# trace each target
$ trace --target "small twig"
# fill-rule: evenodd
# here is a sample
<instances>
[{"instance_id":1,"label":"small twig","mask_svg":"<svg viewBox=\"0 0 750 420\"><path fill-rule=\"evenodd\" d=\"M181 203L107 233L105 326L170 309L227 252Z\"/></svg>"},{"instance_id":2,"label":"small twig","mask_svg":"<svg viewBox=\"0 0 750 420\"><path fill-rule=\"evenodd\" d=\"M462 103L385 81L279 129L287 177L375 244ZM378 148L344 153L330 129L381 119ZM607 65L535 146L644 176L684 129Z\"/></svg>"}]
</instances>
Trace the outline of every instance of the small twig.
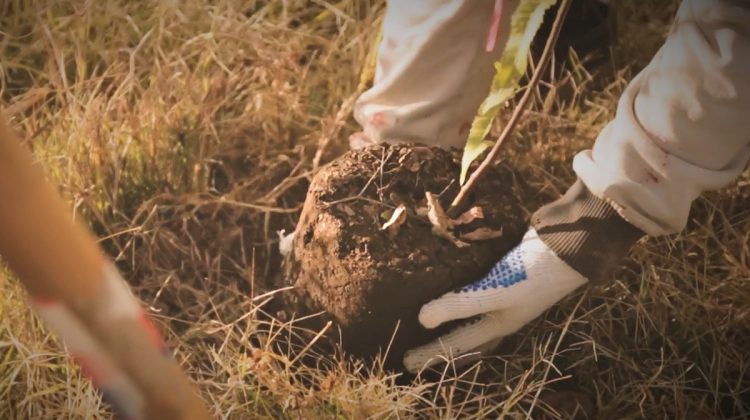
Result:
<instances>
[{"instance_id":1,"label":"small twig","mask_svg":"<svg viewBox=\"0 0 750 420\"><path fill-rule=\"evenodd\" d=\"M489 153L477 169L471 175L468 180L458 193L448 210L449 216L454 217L458 214L464 205L468 197L479 181L487 172L488 167L492 165L498 155L502 145L509 136L518 121L523 114L526 105L548 64L555 44L559 36L561 27L571 2L571 0L561 0L560 6L557 13L538 65L531 78L522 97L513 112L509 120Z\"/></svg>"},{"instance_id":2,"label":"small twig","mask_svg":"<svg viewBox=\"0 0 750 420\"><path fill-rule=\"evenodd\" d=\"M327 321L326 325L316 334L316 336L312 338L302 350L299 354L297 354L294 358L289 364L290 366L295 364L319 339L328 331L332 325L332 321Z\"/></svg>"},{"instance_id":3,"label":"small twig","mask_svg":"<svg viewBox=\"0 0 750 420\"><path fill-rule=\"evenodd\" d=\"M336 114L332 120L324 124L322 128L322 133L318 140L318 146L315 154L313 158L313 172L317 171L321 164L322 159L330 144L337 136L342 128L346 125L346 120L350 114L356 100L362 92L358 90L342 102Z\"/></svg>"},{"instance_id":4,"label":"small twig","mask_svg":"<svg viewBox=\"0 0 750 420\"><path fill-rule=\"evenodd\" d=\"M564 338L569 330L576 313L586 297L586 293L583 293L566 321L562 331L561 331L552 353L550 363L546 364L545 369L541 383L542 385L537 389L531 406L527 414L527 418L532 418L531 414L537 403L548 377L550 369L555 366L553 365L554 359L559 353L559 349L562 343L563 338Z\"/></svg>"},{"instance_id":5,"label":"small twig","mask_svg":"<svg viewBox=\"0 0 750 420\"><path fill-rule=\"evenodd\" d=\"M352 196L336 200L329 202L323 202L322 204L325 208L329 208L335 205L353 201L362 200L370 203L384 206L392 209L396 207L395 206L376 200L365 197L361 195L355 195L357 196Z\"/></svg>"},{"instance_id":6,"label":"small twig","mask_svg":"<svg viewBox=\"0 0 750 420\"><path fill-rule=\"evenodd\" d=\"M293 208L283 208L250 203L242 202L231 199L228 199L224 197L221 197L215 201L217 203L256 210L261 212L286 214L298 212L302 207L302 205L299 205Z\"/></svg>"}]
</instances>

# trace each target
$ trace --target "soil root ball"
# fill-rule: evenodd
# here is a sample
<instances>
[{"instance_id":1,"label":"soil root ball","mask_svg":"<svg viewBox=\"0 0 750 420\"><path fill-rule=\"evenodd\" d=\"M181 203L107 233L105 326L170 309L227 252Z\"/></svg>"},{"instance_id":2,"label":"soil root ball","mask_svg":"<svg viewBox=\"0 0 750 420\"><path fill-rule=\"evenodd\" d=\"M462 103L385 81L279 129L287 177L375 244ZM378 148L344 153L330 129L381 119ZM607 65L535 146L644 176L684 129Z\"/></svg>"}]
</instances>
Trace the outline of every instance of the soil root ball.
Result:
<instances>
[{"instance_id":1,"label":"soil root ball","mask_svg":"<svg viewBox=\"0 0 750 420\"><path fill-rule=\"evenodd\" d=\"M485 274L497 260L519 242L527 226L528 211L523 206L523 198L530 190L506 165L495 166L470 199L470 205L482 207L483 217L454 228L457 237L481 228L502 229L502 236L491 240L469 241L469 246L460 248L449 241L433 234L431 224L424 213L427 206L425 192L437 194L443 206L449 205L459 188L460 152L412 144L371 146L357 151L350 151L319 171L311 183L294 243L296 286L310 310L324 310L335 320L343 348L352 355L371 358L390 346L386 366L400 368L403 354L408 349L428 342L449 329L451 324L432 330L424 329L417 321L420 306L449 291L470 283ZM382 229L400 205L405 207L406 218L395 228Z\"/></svg>"}]
</instances>

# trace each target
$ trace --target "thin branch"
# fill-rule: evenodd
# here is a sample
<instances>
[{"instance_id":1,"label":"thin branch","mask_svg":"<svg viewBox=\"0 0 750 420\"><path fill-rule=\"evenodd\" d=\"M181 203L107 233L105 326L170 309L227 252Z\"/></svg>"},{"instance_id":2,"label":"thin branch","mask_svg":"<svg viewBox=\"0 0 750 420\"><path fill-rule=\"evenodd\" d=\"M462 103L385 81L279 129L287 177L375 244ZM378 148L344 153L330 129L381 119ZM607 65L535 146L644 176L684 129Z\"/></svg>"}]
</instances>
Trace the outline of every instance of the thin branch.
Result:
<instances>
[{"instance_id":1,"label":"thin branch","mask_svg":"<svg viewBox=\"0 0 750 420\"><path fill-rule=\"evenodd\" d=\"M461 189L449 208L448 213L451 217L455 217L463 207L471 192L486 173L488 169L493 163L498 155L502 145L510 135L519 119L523 114L526 105L548 64L552 55L553 50L559 35L561 27L572 0L561 0L560 6L557 13L538 65L533 74L520 101L515 108L511 117L487 156L476 170L471 175L468 180Z\"/></svg>"}]
</instances>

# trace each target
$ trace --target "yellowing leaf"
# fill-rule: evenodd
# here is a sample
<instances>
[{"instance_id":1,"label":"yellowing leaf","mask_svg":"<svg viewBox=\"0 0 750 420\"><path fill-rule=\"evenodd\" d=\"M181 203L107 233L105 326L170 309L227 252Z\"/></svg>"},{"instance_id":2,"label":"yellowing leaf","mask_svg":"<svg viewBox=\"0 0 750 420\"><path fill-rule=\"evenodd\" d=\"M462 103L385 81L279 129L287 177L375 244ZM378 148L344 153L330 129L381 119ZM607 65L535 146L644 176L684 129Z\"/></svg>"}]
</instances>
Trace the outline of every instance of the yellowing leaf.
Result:
<instances>
[{"instance_id":1,"label":"yellowing leaf","mask_svg":"<svg viewBox=\"0 0 750 420\"><path fill-rule=\"evenodd\" d=\"M500 108L515 92L518 88L518 83L526 70L531 43L542 22L545 10L555 4L556 0L521 0L511 19L511 30L502 56L495 64L496 73L493 80L490 92L481 105L471 127L463 153L460 180L460 185L465 183L469 167L478 156L494 143L490 141L484 140L490 129L492 123Z\"/></svg>"}]
</instances>

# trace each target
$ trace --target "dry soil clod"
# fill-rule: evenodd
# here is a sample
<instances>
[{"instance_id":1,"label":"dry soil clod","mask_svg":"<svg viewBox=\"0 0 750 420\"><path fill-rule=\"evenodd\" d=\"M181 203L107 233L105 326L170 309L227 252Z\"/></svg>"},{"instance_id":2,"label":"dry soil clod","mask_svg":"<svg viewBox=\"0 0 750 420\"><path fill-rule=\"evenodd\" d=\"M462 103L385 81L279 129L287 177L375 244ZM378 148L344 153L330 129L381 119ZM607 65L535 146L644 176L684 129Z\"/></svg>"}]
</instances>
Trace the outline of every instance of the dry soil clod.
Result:
<instances>
[{"instance_id":1,"label":"dry soil clod","mask_svg":"<svg viewBox=\"0 0 750 420\"><path fill-rule=\"evenodd\" d=\"M309 312L324 310L335 322L344 349L353 355L371 357L388 348L387 366L399 368L405 350L432 340L452 327L425 330L418 322L417 315L422 305L455 288L463 286L483 276L495 262L519 242L527 225L527 214L523 206L524 196L531 194L530 189L521 184L510 168L503 165L491 168L492 172L477 189L471 201L477 206L453 221L446 216L434 191L439 191L446 202L454 197L458 190L456 179L460 169L460 154L422 145L376 145L348 152L320 170L311 183L294 240L294 260L291 275ZM470 240L481 240L458 247L433 235L436 225L455 238L467 235ZM389 209L396 209L384 227L382 213ZM496 236L502 228L502 238ZM422 217L427 206L431 209Z\"/></svg>"}]
</instances>

